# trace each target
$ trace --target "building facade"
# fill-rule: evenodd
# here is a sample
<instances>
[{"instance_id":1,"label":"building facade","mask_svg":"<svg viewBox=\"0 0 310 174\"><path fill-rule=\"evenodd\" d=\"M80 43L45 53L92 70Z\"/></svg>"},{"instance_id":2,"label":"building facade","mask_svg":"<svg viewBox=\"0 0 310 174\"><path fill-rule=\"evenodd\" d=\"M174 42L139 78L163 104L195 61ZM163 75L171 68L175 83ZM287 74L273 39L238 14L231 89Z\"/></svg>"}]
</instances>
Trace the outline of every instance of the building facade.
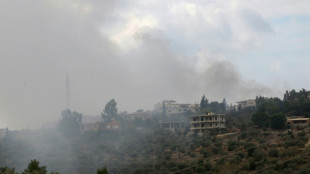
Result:
<instances>
[{"instance_id":1,"label":"building facade","mask_svg":"<svg viewBox=\"0 0 310 174\"><path fill-rule=\"evenodd\" d=\"M143 110L132 113L128 114L126 113L124 116L124 118L131 120L139 119L144 120L148 119L152 117L152 112L148 111L141 111Z\"/></svg>"},{"instance_id":2,"label":"building facade","mask_svg":"<svg viewBox=\"0 0 310 174\"><path fill-rule=\"evenodd\" d=\"M253 99L248 99L250 100L246 100L237 102L237 106L236 110L242 110L246 109L253 110L256 108L256 101Z\"/></svg>"},{"instance_id":3,"label":"building facade","mask_svg":"<svg viewBox=\"0 0 310 174\"><path fill-rule=\"evenodd\" d=\"M206 133L208 134L219 133L224 129L226 128L225 123L226 123L225 119L225 115L223 114L205 113L207 114L198 115L194 115L190 117L190 129L192 133L199 133L201 134Z\"/></svg>"},{"instance_id":4,"label":"building facade","mask_svg":"<svg viewBox=\"0 0 310 174\"><path fill-rule=\"evenodd\" d=\"M160 122L160 125L162 129L167 129L173 132L177 131L178 130L184 130L189 127L189 123L187 122L177 121L173 121L175 122Z\"/></svg>"},{"instance_id":5,"label":"building facade","mask_svg":"<svg viewBox=\"0 0 310 174\"><path fill-rule=\"evenodd\" d=\"M180 104L175 102L177 101L169 100L165 100L161 103L159 103L155 105L154 111L158 113L164 113L166 115L173 115L182 114L187 112L190 111L194 113L196 113L199 109L199 105L197 104Z\"/></svg>"},{"instance_id":6,"label":"building facade","mask_svg":"<svg viewBox=\"0 0 310 174\"><path fill-rule=\"evenodd\" d=\"M289 117L285 118L287 119L287 126L291 128L297 127L300 126L308 126L310 122L310 118L306 118L299 116L291 116L293 117Z\"/></svg>"}]
</instances>

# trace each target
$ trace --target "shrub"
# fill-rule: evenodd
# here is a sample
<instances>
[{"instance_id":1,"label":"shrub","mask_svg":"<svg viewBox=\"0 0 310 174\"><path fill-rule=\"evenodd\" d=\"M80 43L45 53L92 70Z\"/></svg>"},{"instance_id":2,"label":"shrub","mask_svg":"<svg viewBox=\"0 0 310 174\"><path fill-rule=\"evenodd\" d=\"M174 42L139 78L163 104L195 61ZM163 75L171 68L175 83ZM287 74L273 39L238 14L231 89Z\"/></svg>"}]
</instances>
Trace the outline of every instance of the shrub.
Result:
<instances>
[{"instance_id":1,"label":"shrub","mask_svg":"<svg viewBox=\"0 0 310 174\"><path fill-rule=\"evenodd\" d=\"M246 144L245 149L246 147L247 151L249 157L253 156L254 152L256 149L257 148L255 144L249 143L250 144Z\"/></svg>"},{"instance_id":2,"label":"shrub","mask_svg":"<svg viewBox=\"0 0 310 174\"><path fill-rule=\"evenodd\" d=\"M310 168L306 167L301 168L298 172L298 174L309 174L310 172Z\"/></svg>"},{"instance_id":3,"label":"shrub","mask_svg":"<svg viewBox=\"0 0 310 174\"><path fill-rule=\"evenodd\" d=\"M270 157L278 157L278 150L275 148L271 148L273 149L270 149L268 153Z\"/></svg>"},{"instance_id":4,"label":"shrub","mask_svg":"<svg viewBox=\"0 0 310 174\"><path fill-rule=\"evenodd\" d=\"M254 153L254 155L255 161L259 161L265 158L265 156L266 156L264 152L260 150L256 150Z\"/></svg>"},{"instance_id":5,"label":"shrub","mask_svg":"<svg viewBox=\"0 0 310 174\"><path fill-rule=\"evenodd\" d=\"M255 161L253 160L251 160L249 164L249 170L255 170L256 166Z\"/></svg>"},{"instance_id":6,"label":"shrub","mask_svg":"<svg viewBox=\"0 0 310 174\"><path fill-rule=\"evenodd\" d=\"M200 153L202 154L204 158L206 158L210 155L209 154L206 150L202 150Z\"/></svg>"},{"instance_id":7,"label":"shrub","mask_svg":"<svg viewBox=\"0 0 310 174\"><path fill-rule=\"evenodd\" d=\"M228 144L228 151L233 151L238 144L237 142L233 141L229 141Z\"/></svg>"},{"instance_id":8,"label":"shrub","mask_svg":"<svg viewBox=\"0 0 310 174\"><path fill-rule=\"evenodd\" d=\"M214 154L218 154L219 153L219 149L215 147L213 149L212 147L212 151Z\"/></svg>"},{"instance_id":9,"label":"shrub","mask_svg":"<svg viewBox=\"0 0 310 174\"><path fill-rule=\"evenodd\" d=\"M240 137L239 135L240 139L246 139L247 137L247 133L245 132L241 132Z\"/></svg>"}]
</instances>

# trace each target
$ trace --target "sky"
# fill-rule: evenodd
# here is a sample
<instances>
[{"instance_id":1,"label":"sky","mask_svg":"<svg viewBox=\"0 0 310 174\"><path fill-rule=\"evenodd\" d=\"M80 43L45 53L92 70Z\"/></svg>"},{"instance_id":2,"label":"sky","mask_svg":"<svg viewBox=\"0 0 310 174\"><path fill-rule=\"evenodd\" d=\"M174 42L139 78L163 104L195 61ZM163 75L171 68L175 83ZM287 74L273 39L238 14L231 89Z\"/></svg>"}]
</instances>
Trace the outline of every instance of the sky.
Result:
<instances>
[{"instance_id":1,"label":"sky","mask_svg":"<svg viewBox=\"0 0 310 174\"><path fill-rule=\"evenodd\" d=\"M166 99L173 99L180 103L198 103L204 93L210 101L221 101L224 97L229 104L241 100L254 98L259 95L269 97L282 97L285 90L300 89L304 88L309 90L310 78L310 4L310 0L272 0L255 0L251 1L243 0L130 0L87 0L33 0L23 1L12 0L8 1L0 1L0 127L12 129L40 128L42 123L60 120L61 111L66 108L66 74L70 80L70 108L85 115L99 115L108 101L113 98L116 100L119 111L133 112L139 109L152 110L155 104Z\"/></svg>"}]
</instances>

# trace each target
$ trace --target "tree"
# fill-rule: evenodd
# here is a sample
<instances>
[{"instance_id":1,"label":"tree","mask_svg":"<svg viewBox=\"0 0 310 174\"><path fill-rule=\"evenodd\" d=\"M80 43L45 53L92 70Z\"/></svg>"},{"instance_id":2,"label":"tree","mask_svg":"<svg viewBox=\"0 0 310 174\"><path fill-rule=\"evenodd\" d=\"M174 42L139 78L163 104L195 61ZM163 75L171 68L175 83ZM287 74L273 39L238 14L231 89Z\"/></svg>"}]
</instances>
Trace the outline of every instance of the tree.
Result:
<instances>
[{"instance_id":1,"label":"tree","mask_svg":"<svg viewBox=\"0 0 310 174\"><path fill-rule=\"evenodd\" d=\"M102 114L101 115L104 121L110 121L116 119L117 119L118 116L117 111L117 104L115 100L113 99L111 99L106 105L104 110Z\"/></svg>"},{"instance_id":2,"label":"tree","mask_svg":"<svg viewBox=\"0 0 310 174\"><path fill-rule=\"evenodd\" d=\"M289 100L289 93L287 89L286 92L284 95L283 101L286 102Z\"/></svg>"},{"instance_id":3,"label":"tree","mask_svg":"<svg viewBox=\"0 0 310 174\"><path fill-rule=\"evenodd\" d=\"M14 168L2 167L0 167L0 174L19 174L17 173L16 173Z\"/></svg>"},{"instance_id":4,"label":"tree","mask_svg":"<svg viewBox=\"0 0 310 174\"><path fill-rule=\"evenodd\" d=\"M32 159L30 163L29 163L27 167L22 174L45 174L47 173L46 166L39 166L39 162L35 159L33 161Z\"/></svg>"},{"instance_id":5,"label":"tree","mask_svg":"<svg viewBox=\"0 0 310 174\"><path fill-rule=\"evenodd\" d=\"M212 102L208 105L208 109L210 112L217 113L221 113L219 114L225 113L225 111L222 103L220 103L216 101Z\"/></svg>"},{"instance_id":6,"label":"tree","mask_svg":"<svg viewBox=\"0 0 310 174\"><path fill-rule=\"evenodd\" d=\"M253 114L251 118L251 120L253 123L254 124L261 128L267 128L269 125L269 116L264 112L257 112Z\"/></svg>"},{"instance_id":7,"label":"tree","mask_svg":"<svg viewBox=\"0 0 310 174\"><path fill-rule=\"evenodd\" d=\"M274 97L276 98L269 98L258 96L260 97L256 97L256 103L257 107L256 108L257 112L265 112L271 114L282 112L283 108L283 102L280 98Z\"/></svg>"},{"instance_id":8,"label":"tree","mask_svg":"<svg viewBox=\"0 0 310 174\"><path fill-rule=\"evenodd\" d=\"M109 174L108 170L107 170L106 166L100 169L97 169L97 174Z\"/></svg>"},{"instance_id":9,"label":"tree","mask_svg":"<svg viewBox=\"0 0 310 174\"><path fill-rule=\"evenodd\" d=\"M200 110L202 110L206 107L205 104L205 95L203 95L200 102Z\"/></svg>"},{"instance_id":10,"label":"tree","mask_svg":"<svg viewBox=\"0 0 310 174\"><path fill-rule=\"evenodd\" d=\"M61 120L59 122L58 127L59 131L67 137L73 137L79 134L80 132L80 127L82 118L82 114L81 114L77 112L76 111L72 112L68 109L64 110L63 110L61 114L62 116Z\"/></svg>"},{"instance_id":11,"label":"tree","mask_svg":"<svg viewBox=\"0 0 310 174\"><path fill-rule=\"evenodd\" d=\"M204 110L203 109L208 107L209 102L207 98L206 99L205 95L203 95L201 100L200 103L200 111Z\"/></svg>"},{"instance_id":12,"label":"tree","mask_svg":"<svg viewBox=\"0 0 310 174\"><path fill-rule=\"evenodd\" d=\"M286 119L284 115L282 114L273 114L270 119L270 122L271 128L276 129L281 129L285 128L286 123Z\"/></svg>"},{"instance_id":13,"label":"tree","mask_svg":"<svg viewBox=\"0 0 310 174\"><path fill-rule=\"evenodd\" d=\"M224 113L226 110L227 103L225 98L223 98L222 105Z\"/></svg>"}]
</instances>

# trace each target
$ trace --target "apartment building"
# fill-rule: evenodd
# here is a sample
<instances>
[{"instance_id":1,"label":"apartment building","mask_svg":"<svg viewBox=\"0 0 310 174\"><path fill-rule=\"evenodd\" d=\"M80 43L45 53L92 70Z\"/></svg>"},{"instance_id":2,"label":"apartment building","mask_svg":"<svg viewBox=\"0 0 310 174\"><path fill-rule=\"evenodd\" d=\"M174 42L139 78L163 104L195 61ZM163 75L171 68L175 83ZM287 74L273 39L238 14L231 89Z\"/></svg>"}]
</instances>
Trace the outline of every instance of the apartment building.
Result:
<instances>
[{"instance_id":1,"label":"apartment building","mask_svg":"<svg viewBox=\"0 0 310 174\"><path fill-rule=\"evenodd\" d=\"M200 134L204 133L211 134L216 133L220 133L223 129L227 128L225 126L225 115L223 114L217 114L209 112L209 113L204 114L200 115L194 115L190 117L190 129L192 133L200 133Z\"/></svg>"}]
</instances>

